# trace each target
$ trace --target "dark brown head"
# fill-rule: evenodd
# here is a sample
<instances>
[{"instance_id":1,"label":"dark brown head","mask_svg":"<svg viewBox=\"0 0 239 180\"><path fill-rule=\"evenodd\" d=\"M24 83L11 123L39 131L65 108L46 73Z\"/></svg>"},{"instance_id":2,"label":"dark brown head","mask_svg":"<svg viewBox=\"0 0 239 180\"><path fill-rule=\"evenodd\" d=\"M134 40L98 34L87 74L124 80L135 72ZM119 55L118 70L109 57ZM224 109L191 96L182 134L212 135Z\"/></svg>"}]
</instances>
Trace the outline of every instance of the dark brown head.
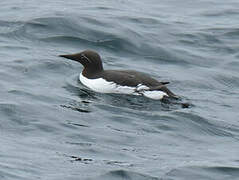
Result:
<instances>
[{"instance_id":1,"label":"dark brown head","mask_svg":"<svg viewBox=\"0 0 239 180\"><path fill-rule=\"evenodd\" d=\"M95 52L91 50L86 50L80 53L65 55L60 55L60 57L63 57L68 59L73 60L80 63L84 66L84 71L93 72L99 72L103 70L103 66L102 63L101 58L98 53Z\"/></svg>"}]
</instances>

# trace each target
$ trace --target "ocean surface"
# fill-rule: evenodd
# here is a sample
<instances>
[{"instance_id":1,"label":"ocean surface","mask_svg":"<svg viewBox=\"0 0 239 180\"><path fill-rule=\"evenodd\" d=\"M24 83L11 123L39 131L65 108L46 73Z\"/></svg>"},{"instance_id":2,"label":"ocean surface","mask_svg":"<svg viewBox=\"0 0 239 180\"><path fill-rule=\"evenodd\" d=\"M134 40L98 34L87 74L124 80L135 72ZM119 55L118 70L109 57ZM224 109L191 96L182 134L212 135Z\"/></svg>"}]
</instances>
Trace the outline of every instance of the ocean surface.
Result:
<instances>
[{"instance_id":1,"label":"ocean surface","mask_svg":"<svg viewBox=\"0 0 239 180\"><path fill-rule=\"evenodd\" d=\"M0 146L0 180L176 180L239 180L239 174L239 29L239 0L200 0L196 1L186 0L141 0L104 0L100 1L86 0L40 0L9 0L0 2ZM78 80L78 76L82 69L81 64L60 57L57 55L81 52L86 49L96 50L102 57L105 69L131 69L151 74L154 78L170 82L168 88L181 97L183 102L191 103L189 108L136 96L95 93L83 86Z\"/></svg>"}]
</instances>

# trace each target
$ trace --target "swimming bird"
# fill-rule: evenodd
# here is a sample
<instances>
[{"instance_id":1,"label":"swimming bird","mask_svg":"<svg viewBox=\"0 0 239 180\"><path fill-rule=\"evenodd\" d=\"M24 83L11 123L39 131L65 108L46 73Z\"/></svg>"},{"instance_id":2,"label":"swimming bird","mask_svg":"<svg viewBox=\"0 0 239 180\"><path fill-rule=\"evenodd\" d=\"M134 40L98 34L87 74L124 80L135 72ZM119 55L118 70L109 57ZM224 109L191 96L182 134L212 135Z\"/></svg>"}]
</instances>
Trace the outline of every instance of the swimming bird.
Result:
<instances>
[{"instance_id":1,"label":"swimming bird","mask_svg":"<svg viewBox=\"0 0 239 180\"><path fill-rule=\"evenodd\" d=\"M80 74L79 79L82 84L94 91L101 93L115 93L124 94L141 95L152 99L159 100L164 99L162 98L167 97L176 99L180 98L170 91L166 86L169 82L161 82L155 79L144 73L132 70L104 70L102 62L100 55L96 52L92 50L86 50L77 54L60 55L60 56L80 63L84 66L83 70Z\"/></svg>"}]
</instances>

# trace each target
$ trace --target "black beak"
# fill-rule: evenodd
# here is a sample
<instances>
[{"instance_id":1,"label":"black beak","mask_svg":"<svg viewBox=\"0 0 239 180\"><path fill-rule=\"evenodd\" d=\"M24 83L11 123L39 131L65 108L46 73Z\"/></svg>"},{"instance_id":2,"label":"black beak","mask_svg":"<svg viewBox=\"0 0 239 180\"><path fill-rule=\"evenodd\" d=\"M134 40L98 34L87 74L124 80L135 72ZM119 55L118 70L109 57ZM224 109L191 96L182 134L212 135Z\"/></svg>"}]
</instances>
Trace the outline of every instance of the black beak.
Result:
<instances>
[{"instance_id":1,"label":"black beak","mask_svg":"<svg viewBox=\"0 0 239 180\"><path fill-rule=\"evenodd\" d=\"M80 62L80 58L78 54L71 54L67 55L59 55L59 57L63 57L67 59L69 59L75 61Z\"/></svg>"}]
</instances>

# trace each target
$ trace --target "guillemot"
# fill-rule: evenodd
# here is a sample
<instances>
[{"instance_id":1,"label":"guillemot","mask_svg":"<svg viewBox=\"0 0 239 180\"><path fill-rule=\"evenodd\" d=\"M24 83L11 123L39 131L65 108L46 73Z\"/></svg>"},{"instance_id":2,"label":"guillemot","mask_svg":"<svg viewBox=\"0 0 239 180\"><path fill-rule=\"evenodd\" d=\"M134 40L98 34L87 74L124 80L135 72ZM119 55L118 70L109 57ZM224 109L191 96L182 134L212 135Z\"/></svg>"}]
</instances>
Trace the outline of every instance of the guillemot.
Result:
<instances>
[{"instance_id":1,"label":"guillemot","mask_svg":"<svg viewBox=\"0 0 239 180\"><path fill-rule=\"evenodd\" d=\"M170 82L160 82L153 78L143 73L131 70L104 70L101 58L99 54L94 51L90 50L86 50L80 53L65 55L59 55L62 57L81 63L84 67L83 71L80 74L79 78L82 84L96 92L105 93L117 93L124 94L141 95L152 99L159 100L164 99L162 98L167 97L176 99L180 98L170 91L165 85Z\"/></svg>"}]
</instances>

